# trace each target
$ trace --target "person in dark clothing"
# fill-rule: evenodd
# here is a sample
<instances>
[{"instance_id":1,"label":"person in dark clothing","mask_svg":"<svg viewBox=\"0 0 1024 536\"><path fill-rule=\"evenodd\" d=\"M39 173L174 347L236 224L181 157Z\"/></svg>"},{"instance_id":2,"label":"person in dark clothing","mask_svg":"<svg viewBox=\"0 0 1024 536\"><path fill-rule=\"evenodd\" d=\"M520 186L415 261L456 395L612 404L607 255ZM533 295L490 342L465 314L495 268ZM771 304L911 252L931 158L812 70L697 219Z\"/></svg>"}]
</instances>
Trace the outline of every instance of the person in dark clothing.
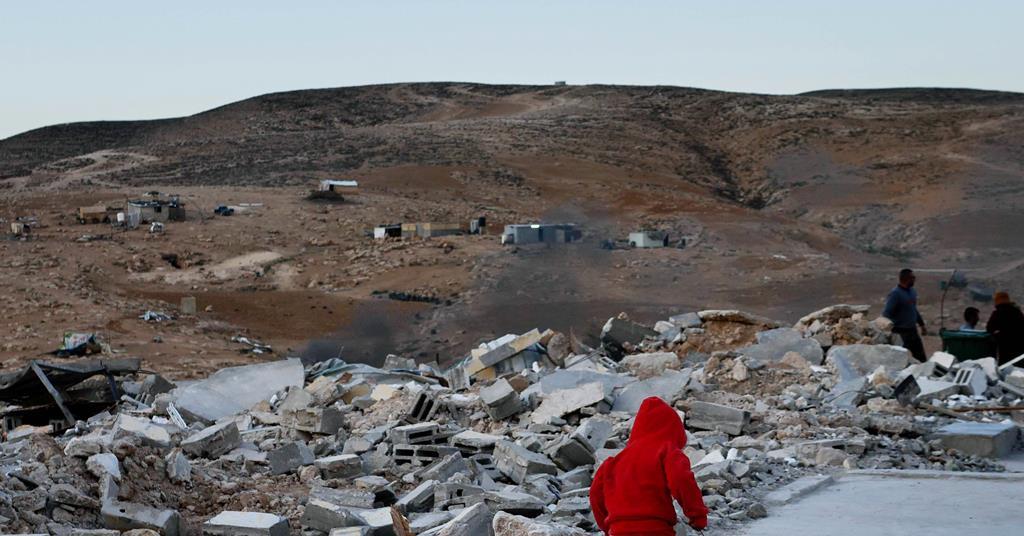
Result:
<instances>
[{"instance_id":1,"label":"person in dark clothing","mask_svg":"<svg viewBox=\"0 0 1024 536\"><path fill-rule=\"evenodd\" d=\"M1024 315L1018 305L1011 301L1007 292L997 292L994 296L995 309L990 316L985 329L996 338L998 363L1003 364L1019 356L1024 355Z\"/></svg>"},{"instance_id":2,"label":"person in dark clothing","mask_svg":"<svg viewBox=\"0 0 1024 536\"><path fill-rule=\"evenodd\" d=\"M927 360L921 335L927 335L927 331L924 321L917 308L917 291L913 288L916 281L916 277L911 269L902 269L899 274L899 283L888 295L882 315L893 322L893 332L901 336L904 346L916 360L923 362Z\"/></svg>"}]
</instances>

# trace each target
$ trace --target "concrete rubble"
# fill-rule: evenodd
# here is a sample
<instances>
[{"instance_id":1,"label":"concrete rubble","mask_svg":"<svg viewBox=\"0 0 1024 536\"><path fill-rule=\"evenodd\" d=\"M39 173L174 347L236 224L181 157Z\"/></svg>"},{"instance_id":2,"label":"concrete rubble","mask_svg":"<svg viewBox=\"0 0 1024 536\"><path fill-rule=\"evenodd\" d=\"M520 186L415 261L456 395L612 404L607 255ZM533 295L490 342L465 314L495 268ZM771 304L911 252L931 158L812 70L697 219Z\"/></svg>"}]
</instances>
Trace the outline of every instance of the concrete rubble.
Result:
<instances>
[{"instance_id":1,"label":"concrete rubble","mask_svg":"<svg viewBox=\"0 0 1024 536\"><path fill-rule=\"evenodd\" d=\"M604 326L599 348L565 344L566 335L539 329L482 344L444 369L390 355L382 368L333 359L305 367L295 358L221 370L204 380L175 384L140 371L127 387L138 403L125 401L52 436L46 427L26 426L8 430L0 449L0 529L5 533L81 534L146 529L162 534L275 535L580 535L597 533L587 500L591 478L602 462L626 446L633 417L644 397L659 396L679 411L690 437L685 450L711 513L709 534L724 534L825 483L837 472L855 469L915 469L949 471L1003 471L998 461L1020 442L1019 424L1000 408L1020 407L1024 369L987 359L962 361L939 351L927 363L914 363L887 333L885 321L868 319L868 307L841 305L810 314L791 327L739 311L711 310L675 315L650 327L617 315Z\"/></svg>"}]
</instances>

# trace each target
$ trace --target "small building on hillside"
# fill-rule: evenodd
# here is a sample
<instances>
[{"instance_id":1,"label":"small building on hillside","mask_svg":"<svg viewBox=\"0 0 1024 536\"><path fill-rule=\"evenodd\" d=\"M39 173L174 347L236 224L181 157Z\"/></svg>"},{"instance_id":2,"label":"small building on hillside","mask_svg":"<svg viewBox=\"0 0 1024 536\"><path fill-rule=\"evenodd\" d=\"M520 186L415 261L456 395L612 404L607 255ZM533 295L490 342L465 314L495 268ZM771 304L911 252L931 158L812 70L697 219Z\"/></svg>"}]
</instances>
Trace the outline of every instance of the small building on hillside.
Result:
<instances>
[{"instance_id":1,"label":"small building on hillside","mask_svg":"<svg viewBox=\"0 0 1024 536\"><path fill-rule=\"evenodd\" d=\"M426 222L424 223L405 223L401 225L401 236L406 238L417 237L425 238L447 236L466 233L466 229L462 225L455 223L448 223Z\"/></svg>"},{"instance_id":2,"label":"small building on hillside","mask_svg":"<svg viewBox=\"0 0 1024 536\"><path fill-rule=\"evenodd\" d=\"M669 236L667 232L659 231L638 231L629 234L629 246L637 248L656 248L667 247L669 244Z\"/></svg>"},{"instance_id":3,"label":"small building on hillside","mask_svg":"<svg viewBox=\"0 0 1024 536\"><path fill-rule=\"evenodd\" d=\"M373 229L373 233L374 239L383 239L391 237L402 237L402 224L385 224L383 225L379 225Z\"/></svg>"},{"instance_id":4,"label":"small building on hillside","mask_svg":"<svg viewBox=\"0 0 1024 536\"><path fill-rule=\"evenodd\" d=\"M184 206L175 196L169 199L135 200L128 201L126 209L126 215L132 206L138 210L140 223L146 223L156 222L163 223L174 221L185 221L186 215Z\"/></svg>"},{"instance_id":5,"label":"small building on hillside","mask_svg":"<svg viewBox=\"0 0 1024 536\"><path fill-rule=\"evenodd\" d=\"M109 222L111 215L109 209L103 205L95 205L97 206L80 207L78 210L78 221L83 224L100 223Z\"/></svg>"},{"instance_id":6,"label":"small building on hillside","mask_svg":"<svg viewBox=\"0 0 1024 536\"><path fill-rule=\"evenodd\" d=\"M580 238L580 233L576 228L576 224L567 223L563 224L511 224L504 227L501 239L501 244L515 244L519 245L537 243L566 243L575 241Z\"/></svg>"},{"instance_id":7,"label":"small building on hillside","mask_svg":"<svg viewBox=\"0 0 1024 536\"><path fill-rule=\"evenodd\" d=\"M319 188L319 192L332 192L341 195L350 195L358 193L358 181L354 180L338 180L326 179L320 181Z\"/></svg>"}]
</instances>

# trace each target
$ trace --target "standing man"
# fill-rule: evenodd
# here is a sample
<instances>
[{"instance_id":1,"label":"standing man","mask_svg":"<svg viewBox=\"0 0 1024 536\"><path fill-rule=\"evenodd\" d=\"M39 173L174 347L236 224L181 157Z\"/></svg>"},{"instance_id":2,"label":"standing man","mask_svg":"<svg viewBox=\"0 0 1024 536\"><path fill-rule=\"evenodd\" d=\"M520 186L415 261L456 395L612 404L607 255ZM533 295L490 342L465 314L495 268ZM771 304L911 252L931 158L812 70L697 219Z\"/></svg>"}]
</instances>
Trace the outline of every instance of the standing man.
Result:
<instances>
[{"instance_id":1,"label":"standing man","mask_svg":"<svg viewBox=\"0 0 1024 536\"><path fill-rule=\"evenodd\" d=\"M994 298L995 309L990 316L986 326L987 331L994 336L997 344L998 362L1001 365L1019 356L1024 354L1024 315L1018 305L1011 301L1009 294L1001 291L995 293Z\"/></svg>"},{"instance_id":2,"label":"standing man","mask_svg":"<svg viewBox=\"0 0 1024 536\"><path fill-rule=\"evenodd\" d=\"M888 295L882 315L893 322L893 332L899 334L903 342L903 347L910 351L916 360L923 362L927 360L921 335L927 335L927 331L924 321L917 308L917 293L914 287L916 277L911 269L906 268L899 271L899 284Z\"/></svg>"}]
</instances>

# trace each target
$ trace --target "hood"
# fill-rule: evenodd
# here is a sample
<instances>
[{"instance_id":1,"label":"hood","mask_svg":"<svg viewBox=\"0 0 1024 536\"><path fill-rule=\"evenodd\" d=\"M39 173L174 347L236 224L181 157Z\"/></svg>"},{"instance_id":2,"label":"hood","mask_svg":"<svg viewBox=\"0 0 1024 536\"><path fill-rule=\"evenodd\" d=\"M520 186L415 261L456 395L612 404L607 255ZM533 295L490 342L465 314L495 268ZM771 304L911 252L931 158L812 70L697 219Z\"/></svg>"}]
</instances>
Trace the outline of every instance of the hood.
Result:
<instances>
[{"instance_id":1,"label":"hood","mask_svg":"<svg viewBox=\"0 0 1024 536\"><path fill-rule=\"evenodd\" d=\"M681 450L686 444L686 435L683 424L677 412L671 407L658 397L648 397L643 401L635 419L627 446L638 442L651 443L669 443Z\"/></svg>"}]
</instances>

